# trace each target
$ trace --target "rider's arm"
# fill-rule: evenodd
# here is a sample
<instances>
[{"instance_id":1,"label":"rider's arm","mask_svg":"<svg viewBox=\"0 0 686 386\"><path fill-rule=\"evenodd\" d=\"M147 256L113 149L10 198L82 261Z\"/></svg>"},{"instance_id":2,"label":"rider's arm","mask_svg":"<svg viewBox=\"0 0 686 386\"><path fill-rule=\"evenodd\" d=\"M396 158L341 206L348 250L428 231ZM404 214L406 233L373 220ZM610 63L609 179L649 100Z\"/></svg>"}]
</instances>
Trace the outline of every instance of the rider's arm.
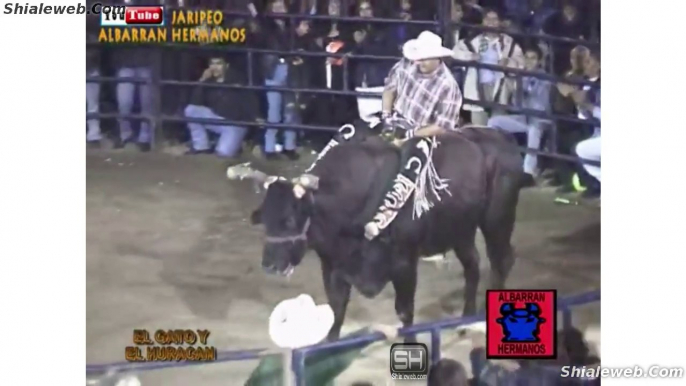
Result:
<instances>
[{"instance_id":1,"label":"rider's arm","mask_svg":"<svg viewBox=\"0 0 686 386\"><path fill-rule=\"evenodd\" d=\"M426 126L425 126L418 130L414 132L414 137L430 137L442 134L447 131L436 124L431 124Z\"/></svg>"},{"instance_id":2,"label":"rider's arm","mask_svg":"<svg viewBox=\"0 0 686 386\"><path fill-rule=\"evenodd\" d=\"M399 60L390 70L388 75L385 79L384 86L384 90L382 96L382 112L384 115L389 114L392 112L394 102L396 98L400 74L402 68L405 64L403 60Z\"/></svg>"},{"instance_id":3,"label":"rider's arm","mask_svg":"<svg viewBox=\"0 0 686 386\"><path fill-rule=\"evenodd\" d=\"M389 115L391 114L396 97L396 89L384 89L382 96L382 111L383 115Z\"/></svg>"}]
</instances>

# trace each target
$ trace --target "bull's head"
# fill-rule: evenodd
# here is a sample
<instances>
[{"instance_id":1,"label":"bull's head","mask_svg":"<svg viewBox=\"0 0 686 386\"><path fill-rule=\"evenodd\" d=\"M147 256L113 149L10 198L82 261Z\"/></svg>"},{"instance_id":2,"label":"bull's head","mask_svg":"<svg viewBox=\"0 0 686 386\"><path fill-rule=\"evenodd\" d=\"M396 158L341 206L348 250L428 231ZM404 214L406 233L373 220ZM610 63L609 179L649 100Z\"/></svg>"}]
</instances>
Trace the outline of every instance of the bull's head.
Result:
<instances>
[{"instance_id":1,"label":"bull's head","mask_svg":"<svg viewBox=\"0 0 686 386\"><path fill-rule=\"evenodd\" d=\"M313 198L310 191L318 188L319 178L312 175L303 175L291 181L279 176L270 176L258 170L252 169L248 163L231 167L227 171L227 177L232 180L243 179L250 179L260 184L267 190L262 205L251 214L252 225L263 224L265 228L265 237L262 260L262 266L269 273L274 273L282 275L290 275L303 258L307 248L307 235L310 225L313 208Z\"/></svg>"}]
</instances>

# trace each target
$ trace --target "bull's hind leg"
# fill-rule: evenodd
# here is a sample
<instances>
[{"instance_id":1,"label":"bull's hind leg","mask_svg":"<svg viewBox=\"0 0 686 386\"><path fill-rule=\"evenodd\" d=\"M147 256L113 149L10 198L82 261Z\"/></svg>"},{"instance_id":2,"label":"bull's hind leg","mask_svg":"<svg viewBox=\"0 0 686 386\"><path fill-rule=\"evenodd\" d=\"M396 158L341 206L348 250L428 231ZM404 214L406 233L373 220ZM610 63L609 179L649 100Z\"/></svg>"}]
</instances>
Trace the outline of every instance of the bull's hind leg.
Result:
<instances>
[{"instance_id":1,"label":"bull's hind leg","mask_svg":"<svg viewBox=\"0 0 686 386\"><path fill-rule=\"evenodd\" d=\"M458 241L454 247L455 254L461 263L463 267L465 283L464 292L464 301L463 316L474 315L476 312L476 302L478 286L480 278L480 269L479 271L480 256L475 244L476 227L467 237L458 237Z\"/></svg>"},{"instance_id":2,"label":"bull's hind leg","mask_svg":"<svg viewBox=\"0 0 686 386\"><path fill-rule=\"evenodd\" d=\"M513 249L510 242L513 227L503 226L503 229L482 229L486 243L487 254L490 262L491 270L489 281L489 289L504 289L506 284L507 279L514 264L515 260Z\"/></svg>"},{"instance_id":3,"label":"bull's hind leg","mask_svg":"<svg viewBox=\"0 0 686 386\"><path fill-rule=\"evenodd\" d=\"M485 239L486 247L491 269L489 289L504 289L506 281L515 262L515 257L511 243L511 239L514 228L516 217L516 210L518 199L518 188L501 186L495 191L501 194L493 198L490 206L484 218L480 227Z\"/></svg>"},{"instance_id":4,"label":"bull's hind leg","mask_svg":"<svg viewBox=\"0 0 686 386\"><path fill-rule=\"evenodd\" d=\"M402 323L403 327L407 327L413 325L414 315L414 306L417 278L417 260L416 258L411 262L405 260L394 268L392 275L392 282L395 292L395 309L398 317ZM407 336L405 342L411 342L415 341L415 336Z\"/></svg>"}]
</instances>

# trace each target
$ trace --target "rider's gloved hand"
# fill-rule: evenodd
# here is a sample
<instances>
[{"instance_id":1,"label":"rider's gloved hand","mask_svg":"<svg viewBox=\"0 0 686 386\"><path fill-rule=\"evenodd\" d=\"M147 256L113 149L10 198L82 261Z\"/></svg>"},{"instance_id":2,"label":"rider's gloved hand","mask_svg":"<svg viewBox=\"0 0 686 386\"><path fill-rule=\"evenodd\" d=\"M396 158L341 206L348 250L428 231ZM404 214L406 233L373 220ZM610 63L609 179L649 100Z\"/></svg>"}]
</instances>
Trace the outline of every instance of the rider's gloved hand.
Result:
<instances>
[{"instance_id":1,"label":"rider's gloved hand","mask_svg":"<svg viewBox=\"0 0 686 386\"><path fill-rule=\"evenodd\" d=\"M392 113L388 112L381 112L381 133L384 138L394 138L395 134L395 126L393 122L393 117Z\"/></svg>"}]
</instances>

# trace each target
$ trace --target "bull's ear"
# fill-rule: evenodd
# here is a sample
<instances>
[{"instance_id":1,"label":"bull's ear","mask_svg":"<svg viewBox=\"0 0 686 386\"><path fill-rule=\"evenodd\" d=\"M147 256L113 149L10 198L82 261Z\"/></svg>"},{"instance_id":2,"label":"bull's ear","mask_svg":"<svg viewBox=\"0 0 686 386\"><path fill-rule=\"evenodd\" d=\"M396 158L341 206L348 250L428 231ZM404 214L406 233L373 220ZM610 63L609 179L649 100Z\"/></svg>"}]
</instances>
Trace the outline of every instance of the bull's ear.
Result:
<instances>
[{"instance_id":1,"label":"bull's ear","mask_svg":"<svg viewBox=\"0 0 686 386\"><path fill-rule=\"evenodd\" d=\"M251 215L251 221L252 225L257 225L261 224L261 208L257 208L259 209L254 210Z\"/></svg>"}]
</instances>

